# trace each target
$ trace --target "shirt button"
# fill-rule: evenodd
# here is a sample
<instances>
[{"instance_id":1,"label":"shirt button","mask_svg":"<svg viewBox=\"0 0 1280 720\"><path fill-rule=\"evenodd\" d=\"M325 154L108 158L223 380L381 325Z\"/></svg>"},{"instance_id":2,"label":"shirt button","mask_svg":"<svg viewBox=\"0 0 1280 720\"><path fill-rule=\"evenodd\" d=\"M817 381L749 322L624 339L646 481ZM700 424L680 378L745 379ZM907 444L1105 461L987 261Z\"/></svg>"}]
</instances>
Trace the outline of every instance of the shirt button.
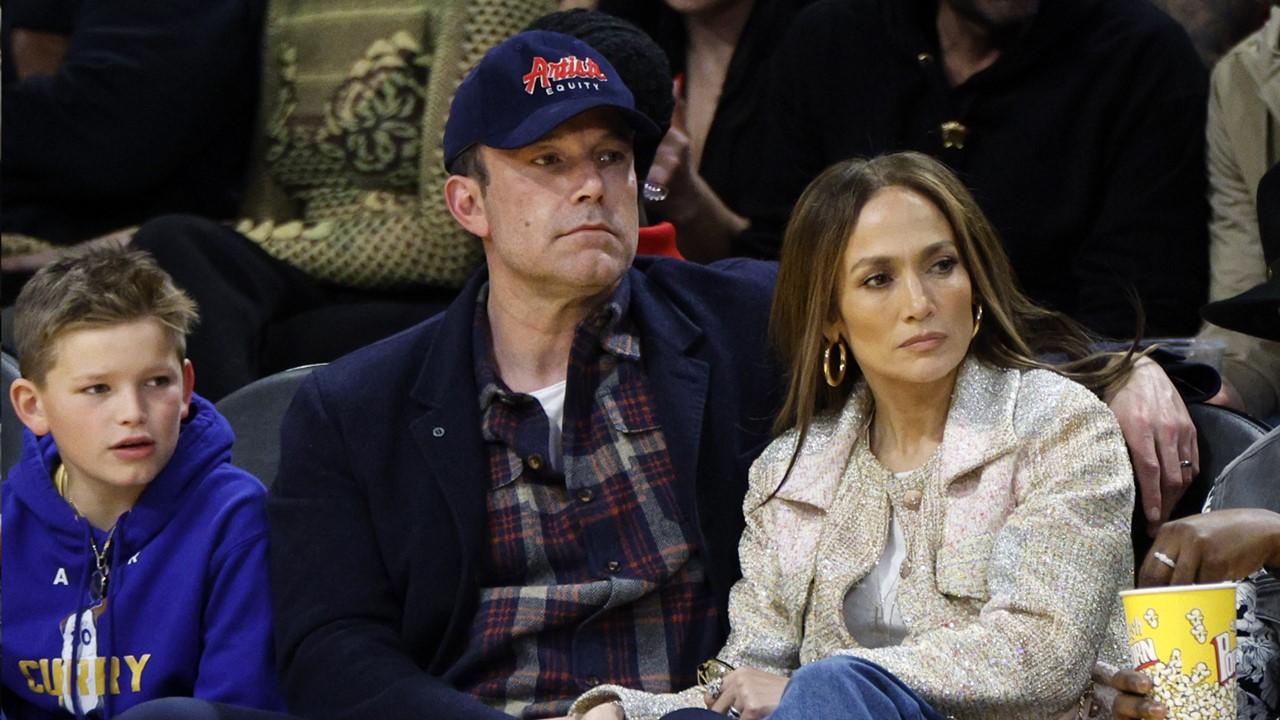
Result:
<instances>
[{"instance_id":1,"label":"shirt button","mask_svg":"<svg viewBox=\"0 0 1280 720\"><path fill-rule=\"evenodd\" d=\"M526 458L525 463L531 470L538 471L543 467L544 461L541 455L537 453L533 453Z\"/></svg>"},{"instance_id":2,"label":"shirt button","mask_svg":"<svg viewBox=\"0 0 1280 720\"><path fill-rule=\"evenodd\" d=\"M620 569L621 565L620 561L611 560L606 563L606 567L608 571L612 572L616 572Z\"/></svg>"},{"instance_id":3,"label":"shirt button","mask_svg":"<svg viewBox=\"0 0 1280 720\"><path fill-rule=\"evenodd\" d=\"M578 491L577 497L581 503L587 503L591 501L594 497L593 492L589 489L582 489Z\"/></svg>"},{"instance_id":4,"label":"shirt button","mask_svg":"<svg viewBox=\"0 0 1280 720\"><path fill-rule=\"evenodd\" d=\"M922 491L913 489L905 493L903 497L903 503L906 508L913 511L918 510L922 501Z\"/></svg>"},{"instance_id":5,"label":"shirt button","mask_svg":"<svg viewBox=\"0 0 1280 720\"><path fill-rule=\"evenodd\" d=\"M905 579L911 574L912 570L911 562L905 559L901 566L899 574L902 579Z\"/></svg>"}]
</instances>

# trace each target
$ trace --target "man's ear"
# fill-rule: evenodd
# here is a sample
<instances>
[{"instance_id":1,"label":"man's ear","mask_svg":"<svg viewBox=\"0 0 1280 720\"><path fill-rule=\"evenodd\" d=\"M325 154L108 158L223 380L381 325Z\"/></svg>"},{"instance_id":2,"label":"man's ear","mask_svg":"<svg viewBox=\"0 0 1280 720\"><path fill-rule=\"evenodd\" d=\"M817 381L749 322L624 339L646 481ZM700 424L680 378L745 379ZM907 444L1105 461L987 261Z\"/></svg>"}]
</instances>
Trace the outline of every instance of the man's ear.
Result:
<instances>
[{"instance_id":1,"label":"man's ear","mask_svg":"<svg viewBox=\"0 0 1280 720\"><path fill-rule=\"evenodd\" d=\"M40 436L47 434L50 430L42 404L39 388L32 382L24 377L14 380L9 389L11 403L19 420L35 435Z\"/></svg>"},{"instance_id":2,"label":"man's ear","mask_svg":"<svg viewBox=\"0 0 1280 720\"><path fill-rule=\"evenodd\" d=\"M444 188L446 203L455 220L468 232L481 238L489 238L490 230L484 203L484 198L479 181L473 178L461 175L451 175L446 181Z\"/></svg>"}]
</instances>

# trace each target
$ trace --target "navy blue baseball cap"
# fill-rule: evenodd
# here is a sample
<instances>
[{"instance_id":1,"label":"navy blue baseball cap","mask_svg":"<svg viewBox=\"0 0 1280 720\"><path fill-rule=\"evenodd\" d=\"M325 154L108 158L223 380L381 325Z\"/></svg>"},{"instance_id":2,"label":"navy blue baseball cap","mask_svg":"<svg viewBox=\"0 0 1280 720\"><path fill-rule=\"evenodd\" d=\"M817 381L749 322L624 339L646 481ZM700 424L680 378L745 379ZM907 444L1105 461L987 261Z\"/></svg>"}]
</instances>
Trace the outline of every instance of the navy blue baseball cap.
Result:
<instances>
[{"instance_id":1,"label":"navy blue baseball cap","mask_svg":"<svg viewBox=\"0 0 1280 720\"><path fill-rule=\"evenodd\" d=\"M662 136L657 124L636 109L633 95L604 56L585 43L569 35L546 31L525 31L491 48L460 84L454 96L445 129L443 148L445 168L451 170L458 155L477 143L500 149L513 149L532 144L564 122L581 113L599 107L615 108L634 130L637 165L650 161Z\"/></svg>"}]
</instances>

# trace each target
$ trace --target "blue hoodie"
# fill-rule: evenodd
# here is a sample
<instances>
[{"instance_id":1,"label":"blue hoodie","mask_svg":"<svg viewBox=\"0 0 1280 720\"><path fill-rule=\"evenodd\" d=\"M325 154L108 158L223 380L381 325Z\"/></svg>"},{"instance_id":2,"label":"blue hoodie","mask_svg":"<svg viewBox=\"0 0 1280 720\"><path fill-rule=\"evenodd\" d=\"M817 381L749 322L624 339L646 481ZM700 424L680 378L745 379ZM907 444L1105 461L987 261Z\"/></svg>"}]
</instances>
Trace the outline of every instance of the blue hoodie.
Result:
<instances>
[{"instance_id":1,"label":"blue hoodie","mask_svg":"<svg viewBox=\"0 0 1280 720\"><path fill-rule=\"evenodd\" d=\"M140 702L160 697L185 696L266 709L281 709L272 655L272 624L268 589L265 490L256 478L229 464L233 435L228 423L209 402L195 395L172 458L116 524L110 552L110 580L105 601L95 600L89 584L95 565L89 532L100 550L108 537L81 518L56 491L50 477L60 462L51 434L38 438L25 431L23 455L3 486L2 560L3 603L0 607L3 641L0 675L5 691L5 715L11 720L79 716L109 718Z\"/></svg>"}]
</instances>

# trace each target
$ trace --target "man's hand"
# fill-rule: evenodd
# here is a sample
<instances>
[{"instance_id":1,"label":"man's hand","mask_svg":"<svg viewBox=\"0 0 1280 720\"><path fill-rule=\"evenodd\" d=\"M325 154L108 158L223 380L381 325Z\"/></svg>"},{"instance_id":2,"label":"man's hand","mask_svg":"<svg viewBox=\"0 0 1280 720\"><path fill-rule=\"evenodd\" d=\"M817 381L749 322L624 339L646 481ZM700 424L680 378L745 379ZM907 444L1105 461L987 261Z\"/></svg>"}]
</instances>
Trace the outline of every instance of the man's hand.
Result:
<instances>
[{"instance_id":1,"label":"man's hand","mask_svg":"<svg viewBox=\"0 0 1280 720\"><path fill-rule=\"evenodd\" d=\"M1163 720L1167 714L1166 708L1149 697L1152 689L1151 680L1145 675L1133 670L1120 670L1106 663L1099 662L1093 667L1092 676L1094 683L1094 701L1107 712L1100 717L1127 718L1146 720Z\"/></svg>"},{"instance_id":2,"label":"man's hand","mask_svg":"<svg viewBox=\"0 0 1280 720\"><path fill-rule=\"evenodd\" d=\"M1141 504L1151 536L1167 518L1199 470L1199 459L1195 428L1177 390L1159 365L1148 358L1140 358L1122 387L1105 399L1118 420L1130 454L1138 484Z\"/></svg>"},{"instance_id":3,"label":"man's hand","mask_svg":"<svg viewBox=\"0 0 1280 720\"><path fill-rule=\"evenodd\" d=\"M785 677L753 668L740 668L729 673L724 679L719 696L714 698L709 695L706 699L707 705L712 711L726 715L731 709L737 711L742 720L761 720L771 714L776 708L789 679Z\"/></svg>"},{"instance_id":4,"label":"man's hand","mask_svg":"<svg viewBox=\"0 0 1280 720\"><path fill-rule=\"evenodd\" d=\"M1266 566L1280 565L1280 514L1268 510L1250 508L1246 509L1224 509L1172 521L1161 527L1150 552L1142 564L1139 575L1139 586L1143 587L1239 580ZM1154 557L1157 551L1174 562L1172 568Z\"/></svg>"}]
</instances>

